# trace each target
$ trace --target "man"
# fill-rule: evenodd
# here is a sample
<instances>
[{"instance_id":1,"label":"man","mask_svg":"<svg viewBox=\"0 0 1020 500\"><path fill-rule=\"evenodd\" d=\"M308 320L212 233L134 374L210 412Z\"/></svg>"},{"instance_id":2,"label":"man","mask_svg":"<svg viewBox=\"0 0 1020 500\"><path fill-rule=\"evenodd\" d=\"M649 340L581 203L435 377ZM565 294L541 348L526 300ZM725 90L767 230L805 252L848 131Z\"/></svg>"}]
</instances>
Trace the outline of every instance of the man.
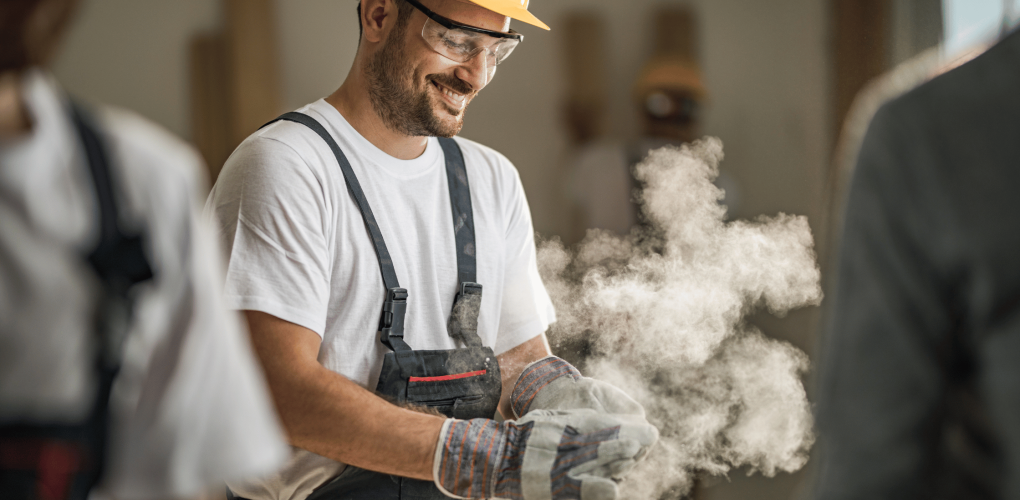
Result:
<instances>
[{"instance_id":1,"label":"man","mask_svg":"<svg viewBox=\"0 0 1020 500\"><path fill-rule=\"evenodd\" d=\"M823 445L817 499L1020 499L1020 296L1020 231L1016 231L1020 201L1020 33L1014 32L976 59L942 75L882 107L873 119L861 148L848 201L839 258L839 274L822 358L818 423Z\"/></svg>"},{"instance_id":2,"label":"man","mask_svg":"<svg viewBox=\"0 0 1020 500\"><path fill-rule=\"evenodd\" d=\"M206 206L218 216L230 251L226 292L233 306L246 312L253 340L296 453L280 474L267 480L229 484L236 496L253 499L402 498L615 498L615 483L658 437L638 405L617 389L584 378L564 361L552 357L543 333L555 314L537 272L531 219L517 173L505 157L472 141L447 139L461 131L466 106L492 80L497 66L523 38L508 28L511 17L545 28L518 0L362 0L358 9L362 30L357 57L345 82L333 95L288 114L249 137L228 159ZM490 420L497 408L509 422Z\"/></svg>"},{"instance_id":3,"label":"man","mask_svg":"<svg viewBox=\"0 0 1020 500\"><path fill-rule=\"evenodd\" d=\"M123 499L195 497L229 479L274 471L288 452L265 385L238 317L222 306L220 257L212 230L199 215L203 169L196 153L175 137L130 112L105 108L87 110L74 105L44 68L71 16L74 0L11 0L0 3L0 366L0 499L83 499L98 479L93 496Z\"/></svg>"}]
</instances>

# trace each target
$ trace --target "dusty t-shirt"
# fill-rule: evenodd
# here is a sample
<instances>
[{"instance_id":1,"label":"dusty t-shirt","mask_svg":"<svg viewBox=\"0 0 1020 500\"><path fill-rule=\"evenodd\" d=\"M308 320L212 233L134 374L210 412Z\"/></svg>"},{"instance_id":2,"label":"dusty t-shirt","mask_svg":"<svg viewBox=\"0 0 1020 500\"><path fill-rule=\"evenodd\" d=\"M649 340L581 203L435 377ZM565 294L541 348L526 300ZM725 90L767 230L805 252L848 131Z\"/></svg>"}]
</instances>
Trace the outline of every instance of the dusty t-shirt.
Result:
<instances>
[{"instance_id":1,"label":"dusty t-shirt","mask_svg":"<svg viewBox=\"0 0 1020 500\"><path fill-rule=\"evenodd\" d=\"M318 361L328 368L369 389L375 389L386 348L379 341L377 332L384 291L377 258L359 210L350 196L337 160L323 139L301 124L279 121L249 136L229 158L210 196L206 209L217 214L229 253L226 294L232 308L261 311L305 327L323 336ZM320 121L346 154L377 219L402 287L409 291L404 340L414 349L450 349L460 347L448 336L447 323L458 284L454 232L443 152L436 138L430 138L423 155L407 161L391 157L357 133L335 108L321 99L298 110ZM531 217L517 171L503 155L471 141L457 138L465 160L470 185L476 235L478 281L484 288L478 331L484 344L500 354L542 333L554 319L554 311L538 273ZM230 485L243 497L255 499L299 499L342 470L343 464L297 449L290 463L278 476L256 483Z\"/></svg>"}]
</instances>

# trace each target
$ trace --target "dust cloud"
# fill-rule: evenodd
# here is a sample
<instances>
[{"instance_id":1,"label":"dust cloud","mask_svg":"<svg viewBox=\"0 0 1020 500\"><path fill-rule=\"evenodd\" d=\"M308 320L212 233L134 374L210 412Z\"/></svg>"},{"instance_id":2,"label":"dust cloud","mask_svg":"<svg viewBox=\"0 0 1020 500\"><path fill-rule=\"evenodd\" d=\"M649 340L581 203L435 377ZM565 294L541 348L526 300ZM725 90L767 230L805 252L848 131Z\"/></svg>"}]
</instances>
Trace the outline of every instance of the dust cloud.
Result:
<instances>
[{"instance_id":1,"label":"dust cloud","mask_svg":"<svg viewBox=\"0 0 1020 500\"><path fill-rule=\"evenodd\" d=\"M668 147L654 151L636 168L636 176L644 186L639 196L645 223L625 238L593 230L576 248L566 249L557 239L539 243L539 269L557 309L558 320L549 333L554 352L582 352L576 358L585 374L618 385L644 405L650 421L660 429L661 441L622 485L622 498L644 500L675 498L689 490L697 474L723 475L735 467L772 476L778 471L794 471L804 466L814 439L811 414L801 376L808 368L808 356L790 344L768 338L743 319L760 308L779 316L794 308L820 304L822 294L811 232L805 217L780 214L751 221L726 221L721 190L712 183L723 155L721 140L708 138L681 148Z\"/></svg>"}]
</instances>

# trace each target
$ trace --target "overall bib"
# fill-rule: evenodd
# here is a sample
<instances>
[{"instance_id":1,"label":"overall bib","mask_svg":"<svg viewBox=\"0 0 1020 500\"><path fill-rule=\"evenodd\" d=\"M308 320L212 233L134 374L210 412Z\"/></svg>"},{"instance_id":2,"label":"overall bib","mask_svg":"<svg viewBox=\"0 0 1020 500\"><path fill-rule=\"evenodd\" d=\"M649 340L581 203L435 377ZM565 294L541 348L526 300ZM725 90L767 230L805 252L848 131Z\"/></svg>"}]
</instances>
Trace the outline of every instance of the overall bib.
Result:
<instances>
[{"instance_id":1,"label":"overall bib","mask_svg":"<svg viewBox=\"0 0 1020 500\"><path fill-rule=\"evenodd\" d=\"M408 292L399 285L394 267L376 220L350 164L336 142L316 119L292 111L276 119L296 122L309 127L325 140L335 155L343 174L350 194L357 204L374 245L386 291L379 326L380 341L392 351L385 355L376 394L395 403L428 407L449 417L461 419L492 418L497 410L502 388L499 366L491 348L483 346L477 328L483 286L476 282L475 238L469 185L462 152L453 139L438 138L444 152L456 243L459 286L448 326L448 334L464 347L451 350L414 350L404 340L404 321ZM307 500L437 500L446 498L432 482L398 477L348 466L338 477L315 490Z\"/></svg>"}]
</instances>

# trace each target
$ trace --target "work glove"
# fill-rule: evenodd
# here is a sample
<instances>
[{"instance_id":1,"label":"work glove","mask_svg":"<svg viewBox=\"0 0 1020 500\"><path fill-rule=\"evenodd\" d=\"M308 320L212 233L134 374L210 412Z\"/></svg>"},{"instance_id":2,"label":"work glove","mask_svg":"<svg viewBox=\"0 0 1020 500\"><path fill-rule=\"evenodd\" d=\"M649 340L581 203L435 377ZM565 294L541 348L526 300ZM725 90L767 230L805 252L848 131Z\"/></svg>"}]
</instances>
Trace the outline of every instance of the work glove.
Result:
<instances>
[{"instance_id":1,"label":"work glove","mask_svg":"<svg viewBox=\"0 0 1020 500\"><path fill-rule=\"evenodd\" d=\"M518 500L614 500L619 497L616 481L636 465L639 454L658 439L658 431L641 418L600 414L592 410L548 411L535 409L522 419L502 422L486 419L461 420L449 419L444 424L436 450L433 475L436 485L447 496L465 499L496 498Z\"/></svg>"},{"instance_id":2,"label":"work glove","mask_svg":"<svg viewBox=\"0 0 1020 500\"><path fill-rule=\"evenodd\" d=\"M523 371L515 385L511 395L511 406L515 417L519 418L536 409L553 410L590 409L600 413L622 415L635 415L644 419L645 413L643 407L620 389L606 382L582 376L576 368L563 359L554 356L550 356L529 364Z\"/></svg>"}]
</instances>

